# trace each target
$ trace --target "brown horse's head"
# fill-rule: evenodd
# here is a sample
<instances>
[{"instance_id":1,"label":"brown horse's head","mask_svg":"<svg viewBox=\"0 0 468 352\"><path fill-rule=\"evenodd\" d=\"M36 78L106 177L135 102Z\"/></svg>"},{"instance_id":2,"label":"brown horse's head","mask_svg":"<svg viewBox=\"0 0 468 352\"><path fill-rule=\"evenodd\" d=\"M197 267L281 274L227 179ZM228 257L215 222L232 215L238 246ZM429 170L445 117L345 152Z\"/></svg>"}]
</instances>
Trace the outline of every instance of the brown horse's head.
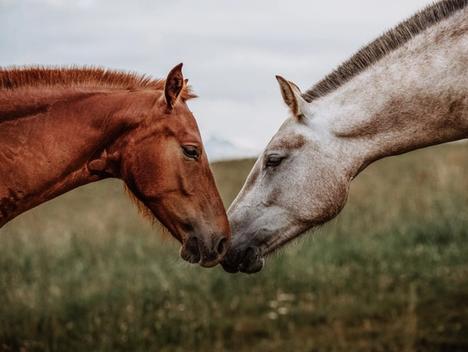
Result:
<instances>
[{"instance_id":1,"label":"brown horse's head","mask_svg":"<svg viewBox=\"0 0 468 352\"><path fill-rule=\"evenodd\" d=\"M158 91L156 97L154 91L150 92L151 106L145 117L126 136L124 145L121 150L121 174L128 187L135 197L169 230L172 235L182 243L180 254L186 260L192 263L198 263L206 267L216 265L226 252L230 235L229 226L223 204L217 190L194 116L186 104L186 100L192 96L183 77L180 64L172 69L166 79L163 91Z\"/></svg>"}]
</instances>

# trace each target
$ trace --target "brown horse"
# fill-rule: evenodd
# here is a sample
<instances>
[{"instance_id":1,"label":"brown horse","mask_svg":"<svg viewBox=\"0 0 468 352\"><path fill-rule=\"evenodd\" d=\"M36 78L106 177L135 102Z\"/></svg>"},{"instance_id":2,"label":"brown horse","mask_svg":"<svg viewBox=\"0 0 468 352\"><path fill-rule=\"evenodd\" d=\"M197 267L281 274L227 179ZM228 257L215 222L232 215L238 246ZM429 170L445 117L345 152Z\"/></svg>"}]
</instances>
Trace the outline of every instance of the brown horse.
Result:
<instances>
[{"instance_id":1,"label":"brown horse","mask_svg":"<svg viewBox=\"0 0 468 352\"><path fill-rule=\"evenodd\" d=\"M72 189L88 183L111 177L122 179L143 208L160 221L182 245L180 254L185 260L207 267L216 265L225 253L230 235L228 221L209 166L195 119L186 104L187 100L194 97L182 75L182 63L172 69L165 80L153 80L143 76L94 68L84 69L50 69L44 68L0 69L0 227L23 212Z\"/></svg>"}]
</instances>

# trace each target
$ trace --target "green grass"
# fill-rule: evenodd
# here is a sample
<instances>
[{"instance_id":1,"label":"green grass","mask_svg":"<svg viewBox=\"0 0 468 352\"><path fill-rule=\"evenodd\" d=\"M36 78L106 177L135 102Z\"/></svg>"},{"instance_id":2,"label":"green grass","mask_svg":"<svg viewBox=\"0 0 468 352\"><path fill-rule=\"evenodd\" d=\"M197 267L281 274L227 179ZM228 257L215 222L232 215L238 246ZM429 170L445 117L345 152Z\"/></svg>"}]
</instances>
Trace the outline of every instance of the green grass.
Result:
<instances>
[{"instance_id":1,"label":"green grass","mask_svg":"<svg viewBox=\"0 0 468 352\"><path fill-rule=\"evenodd\" d=\"M178 258L178 245L157 235L157 231L140 218L123 193L120 182L105 181L76 190L23 215L0 230L0 351L205 351L468 351L468 144L451 144L384 160L370 167L354 181L348 204L338 218L268 259L265 269L257 275L226 274L220 268L204 269L186 264ZM213 166L218 183L227 204L237 192L252 164L251 160L218 163Z\"/></svg>"}]
</instances>

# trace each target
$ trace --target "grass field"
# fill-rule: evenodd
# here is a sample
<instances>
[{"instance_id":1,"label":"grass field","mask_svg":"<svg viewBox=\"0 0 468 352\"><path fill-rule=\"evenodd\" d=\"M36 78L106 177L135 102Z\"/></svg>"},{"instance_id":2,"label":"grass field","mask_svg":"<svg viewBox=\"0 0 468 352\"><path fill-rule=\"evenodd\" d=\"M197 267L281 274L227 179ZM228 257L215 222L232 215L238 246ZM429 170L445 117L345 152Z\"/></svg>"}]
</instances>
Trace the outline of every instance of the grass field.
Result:
<instances>
[{"instance_id":1,"label":"grass field","mask_svg":"<svg viewBox=\"0 0 468 352\"><path fill-rule=\"evenodd\" d=\"M123 193L121 183L114 181L104 181L76 190L19 217L0 230L0 351L364 351L468 351L468 143L440 146L381 161L365 170L353 183L349 202L338 218L268 260L265 269L257 275L226 274L220 268L204 269L186 264L178 256L178 246L171 240L161 238L155 229L141 219ZM251 160L214 163L213 168L226 205L234 197L252 164Z\"/></svg>"}]
</instances>

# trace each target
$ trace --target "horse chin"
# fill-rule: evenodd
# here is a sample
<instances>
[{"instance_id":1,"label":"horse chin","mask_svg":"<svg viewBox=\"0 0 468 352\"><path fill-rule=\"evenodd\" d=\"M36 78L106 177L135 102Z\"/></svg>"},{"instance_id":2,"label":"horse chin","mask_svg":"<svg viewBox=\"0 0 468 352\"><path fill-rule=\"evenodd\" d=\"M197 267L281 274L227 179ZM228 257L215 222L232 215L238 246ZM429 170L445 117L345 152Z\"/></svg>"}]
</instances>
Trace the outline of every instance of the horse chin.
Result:
<instances>
[{"instance_id":1,"label":"horse chin","mask_svg":"<svg viewBox=\"0 0 468 352\"><path fill-rule=\"evenodd\" d=\"M219 264L219 260L214 260L212 261L207 262L205 261L199 261L198 263L201 267L206 268L210 268L215 266Z\"/></svg>"},{"instance_id":2,"label":"horse chin","mask_svg":"<svg viewBox=\"0 0 468 352\"><path fill-rule=\"evenodd\" d=\"M254 261L250 261L246 263L245 262L241 263L239 267L239 271L244 273L251 274L257 273L263 269L265 263L265 259L262 257L256 257Z\"/></svg>"},{"instance_id":3,"label":"horse chin","mask_svg":"<svg viewBox=\"0 0 468 352\"><path fill-rule=\"evenodd\" d=\"M198 264L200 261L200 255L195 255L191 253L187 250L186 246L182 245L182 246L179 251L179 254L182 259L192 264Z\"/></svg>"},{"instance_id":4,"label":"horse chin","mask_svg":"<svg viewBox=\"0 0 468 352\"><path fill-rule=\"evenodd\" d=\"M186 261L192 264L197 264L201 262L202 256L198 243L195 237L189 237L189 238L182 241L182 245L179 252L181 258Z\"/></svg>"}]
</instances>

